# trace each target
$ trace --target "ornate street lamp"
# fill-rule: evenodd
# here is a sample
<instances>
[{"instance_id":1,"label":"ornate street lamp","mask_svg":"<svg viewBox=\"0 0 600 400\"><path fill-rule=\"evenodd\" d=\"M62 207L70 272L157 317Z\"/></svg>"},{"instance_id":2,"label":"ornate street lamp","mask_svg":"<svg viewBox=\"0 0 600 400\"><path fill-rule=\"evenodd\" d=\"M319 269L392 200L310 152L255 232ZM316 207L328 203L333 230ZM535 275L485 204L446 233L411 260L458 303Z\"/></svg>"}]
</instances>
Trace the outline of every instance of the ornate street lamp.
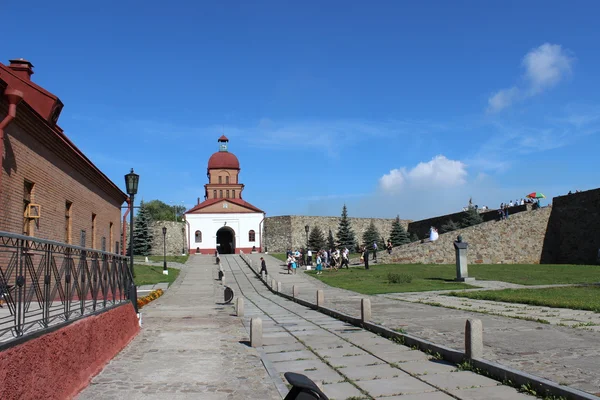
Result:
<instances>
[{"instance_id":1,"label":"ornate street lamp","mask_svg":"<svg viewBox=\"0 0 600 400\"><path fill-rule=\"evenodd\" d=\"M139 181L139 175L134 173L133 167L130 173L125 175L126 191L130 198L130 268L132 277L135 277L134 268L133 239L134 207L134 196L137 194Z\"/></svg>"},{"instance_id":2,"label":"ornate street lamp","mask_svg":"<svg viewBox=\"0 0 600 400\"><path fill-rule=\"evenodd\" d=\"M167 228L165 227L162 228L163 236L163 254L164 258L163 267L163 273L164 275L168 275L167 263L166 258L166 238Z\"/></svg>"}]
</instances>

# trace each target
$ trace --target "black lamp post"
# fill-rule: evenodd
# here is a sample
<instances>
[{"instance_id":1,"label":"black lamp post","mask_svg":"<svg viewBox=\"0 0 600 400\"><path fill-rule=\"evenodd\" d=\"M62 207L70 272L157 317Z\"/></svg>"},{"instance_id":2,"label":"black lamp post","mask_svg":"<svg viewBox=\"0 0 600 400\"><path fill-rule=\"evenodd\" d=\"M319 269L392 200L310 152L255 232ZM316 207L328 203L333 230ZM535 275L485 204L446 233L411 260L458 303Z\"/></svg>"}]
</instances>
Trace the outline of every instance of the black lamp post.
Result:
<instances>
[{"instance_id":1,"label":"black lamp post","mask_svg":"<svg viewBox=\"0 0 600 400\"><path fill-rule=\"evenodd\" d=\"M168 275L167 263L166 258L166 238L167 228L165 227L162 228L163 236L163 254L164 258L163 267L163 274Z\"/></svg>"},{"instance_id":2,"label":"black lamp post","mask_svg":"<svg viewBox=\"0 0 600 400\"><path fill-rule=\"evenodd\" d=\"M185 250L186 244L186 239L185 235L186 231L185 227L182 227L182 236L183 240L182 255L185 255L186 253L186 248Z\"/></svg>"},{"instance_id":3,"label":"black lamp post","mask_svg":"<svg viewBox=\"0 0 600 400\"><path fill-rule=\"evenodd\" d=\"M306 249L305 253L307 253L309 248L309 241L308 237L309 233L309 229L310 229L309 225L305 225L306 239Z\"/></svg>"},{"instance_id":4,"label":"black lamp post","mask_svg":"<svg viewBox=\"0 0 600 400\"><path fill-rule=\"evenodd\" d=\"M133 168L132 168L130 173L125 175L126 191L130 198L130 268L132 277L135 277L134 268L133 239L134 207L134 197L138 190L139 176L138 174L135 174Z\"/></svg>"}]
</instances>

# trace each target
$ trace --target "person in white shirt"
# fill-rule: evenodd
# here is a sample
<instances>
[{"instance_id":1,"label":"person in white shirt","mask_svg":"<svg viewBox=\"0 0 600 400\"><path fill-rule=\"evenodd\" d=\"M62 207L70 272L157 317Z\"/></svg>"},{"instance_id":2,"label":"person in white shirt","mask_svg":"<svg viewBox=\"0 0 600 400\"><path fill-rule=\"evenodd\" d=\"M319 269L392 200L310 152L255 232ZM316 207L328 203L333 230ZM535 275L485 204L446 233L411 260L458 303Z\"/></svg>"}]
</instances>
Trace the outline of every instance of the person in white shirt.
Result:
<instances>
[{"instance_id":1,"label":"person in white shirt","mask_svg":"<svg viewBox=\"0 0 600 400\"><path fill-rule=\"evenodd\" d=\"M307 252L307 265L313 266L312 265L312 252L309 248Z\"/></svg>"}]
</instances>

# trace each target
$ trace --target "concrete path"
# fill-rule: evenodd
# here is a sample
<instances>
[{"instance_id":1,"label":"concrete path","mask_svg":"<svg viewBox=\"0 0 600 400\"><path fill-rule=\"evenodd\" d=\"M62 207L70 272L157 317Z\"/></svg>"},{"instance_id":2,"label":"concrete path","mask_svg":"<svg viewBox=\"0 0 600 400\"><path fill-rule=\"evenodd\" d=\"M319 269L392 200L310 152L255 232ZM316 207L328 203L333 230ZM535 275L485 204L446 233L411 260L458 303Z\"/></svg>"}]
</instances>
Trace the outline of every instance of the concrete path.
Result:
<instances>
[{"instance_id":1,"label":"concrete path","mask_svg":"<svg viewBox=\"0 0 600 400\"><path fill-rule=\"evenodd\" d=\"M222 256L222 264L227 285L246 300L244 321L247 326L252 317L261 318L263 325L263 362L276 382L281 380L284 372L292 371L307 375L321 386L325 394L331 399L400 399L404 400L421 399L520 399L527 400L532 398L496 381L469 371L461 371L457 366L437 359L433 356L396 343L364 330L342 322L272 294L244 263L239 256ZM272 273L273 277L281 282L283 277ZM282 391L282 398L287 390Z\"/></svg>"},{"instance_id":2,"label":"concrete path","mask_svg":"<svg viewBox=\"0 0 600 400\"><path fill-rule=\"evenodd\" d=\"M444 307L521 319L526 319L561 326L566 326L578 329L600 332L600 313L589 311L547 307L522 304L473 299L444 295L451 291L439 292L397 293L381 296L392 299L403 301L433 305ZM527 287L525 289L541 289L547 287L557 287L553 286ZM479 289L471 289L465 291L481 290Z\"/></svg>"},{"instance_id":3,"label":"concrete path","mask_svg":"<svg viewBox=\"0 0 600 400\"><path fill-rule=\"evenodd\" d=\"M78 399L204 399L211 400L234 399L281 399L275 385L265 370L256 350L240 342L249 338L241 320L231 315L232 307L219 305L223 300L223 292L216 280L216 271L212 257L197 256L191 258L181 270L180 276L164 295L142 309L143 327L139 335L93 379L89 387L80 393Z\"/></svg>"},{"instance_id":4,"label":"concrete path","mask_svg":"<svg viewBox=\"0 0 600 400\"><path fill-rule=\"evenodd\" d=\"M400 328L415 336L456 349L463 349L465 319L470 318L482 319L484 330L484 358L575 388L598 395L600 391L600 336L597 332L491 315L464 310L451 309L393 299L386 295L370 296L374 322L395 329ZM326 306L354 316L360 316L360 299L367 296L353 292L328 286L300 271L295 275L288 275L281 261L266 255L270 274L283 284L283 292L291 294L292 286L297 285L300 289L299 297L309 300L314 302L316 289L323 289L325 293L325 302ZM258 263L259 254L252 254L251 258Z\"/></svg>"}]
</instances>

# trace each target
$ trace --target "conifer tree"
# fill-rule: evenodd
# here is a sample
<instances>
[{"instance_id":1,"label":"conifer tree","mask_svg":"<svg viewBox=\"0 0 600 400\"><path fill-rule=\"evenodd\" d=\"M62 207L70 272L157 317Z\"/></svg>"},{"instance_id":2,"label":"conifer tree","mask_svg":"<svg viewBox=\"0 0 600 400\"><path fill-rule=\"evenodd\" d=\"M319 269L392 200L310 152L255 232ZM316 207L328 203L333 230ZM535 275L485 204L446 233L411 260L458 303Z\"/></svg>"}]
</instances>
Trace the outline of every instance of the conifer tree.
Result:
<instances>
[{"instance_id":1,"label":"conifer tree","mask_svg":"<svg viewBox=\"0 0 600 400\"><path fill-rule=\"evenodd\" d=\"M326 241L324 236L321 230L318 226L316 226L312 228L312 229L309 236L309 248L314 251L318 251L324 249L326 245Z\"/></svg>"},{"instance_id":2,"label":"conifer tree","mask_svg":"<svg viewBox=\"0 0 600 400\"><path fill-rule=\"evenodd\" d=\"M373 243L377 241L378 249L383 249L384 243L381 242L381 236L378 231L372 219L368 228L363 234L362 241L363 239L363 245L368 249L373 249Z\"/></svg>"},{"instance_id":3,"label":"conifer tree","mask_svg":"<svg viewBox=\"0 0 600 400\"><path fill-rule=\"evenodd\" d=\"M462 227L451 219L444 223L445 224L441 225L441 229L440 233L445 233L453 231L461 228Z\"/></svg>"},{"instance_id":4,"label":"conifer tree","mask_svg":"<svg viewBox=\"0 0 600 400\"><path fill-rule=\"evenodd\" d=\"M328 249L335 249L335 242L334 237L330 228L329 231L327 241Z\"/></svg>"},{"instance_id":5,"label":"conifer tree","mask_svg":"<svg viewBox=\"0 0 600 400\"><path fill-rule=\"evenodd\" d=\"M145 203L142 201L138 212L134 222L133 243L133 254L145 256L149 255L152 247L153 235L150 229L151 217Z\"/></svg>"},{"instance_id":6,"label":"conifer tree","mask_svg":"<svg viewBox=\"0 0 600 400\"><path fill-rule=\"evenodd\" d=\"M483 219L476 208L474 207L470 207L465 211L465 215L461 223L462 228L473 226L481 223L484 222Z\"/></svg>"},{"instance_id":7,"label":"conifer tree","mask_svg":"<svg viewBox=\"0 0 600 400\"><path fill-rule=\"evenodd\" d=\"M350 250L354 250L356 243L355 234L351 228L349 219L348 218L347 209L346 205L344 205L339 223L337 235L336 234L337 240L338 248L342 249L346 247Z\"/></svg>"},{"instance_id":8,"label":"conifer tree","mask_svg":"<svg viewBox=\"0 0 600 400\"><path fill-rule=\"evenodd\" d=\"M390 239L393 246L399 246L403 244L410 243L411 241L410 237L401 223L398 215L395 220L392 224L392 229L390 233Z\"/></svg>"}]
</instances>

